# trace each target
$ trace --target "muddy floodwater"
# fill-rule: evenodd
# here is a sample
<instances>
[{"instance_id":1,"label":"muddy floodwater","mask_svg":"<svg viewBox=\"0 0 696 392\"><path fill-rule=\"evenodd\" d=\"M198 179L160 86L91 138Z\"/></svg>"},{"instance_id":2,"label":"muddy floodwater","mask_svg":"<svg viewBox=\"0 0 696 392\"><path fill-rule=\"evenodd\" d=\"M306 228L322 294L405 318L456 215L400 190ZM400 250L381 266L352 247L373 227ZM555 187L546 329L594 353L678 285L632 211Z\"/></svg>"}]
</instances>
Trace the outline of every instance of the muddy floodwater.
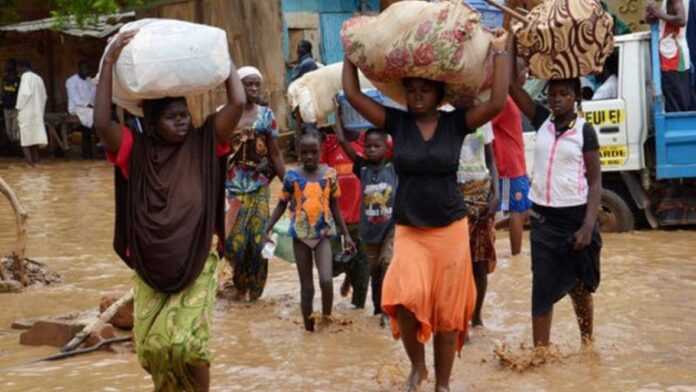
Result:
<instances>
[{"instance_id":1,"label":"muddy floodwater","mask_svg":"<svg viewBox=\"0 0 696 392\"><path fill-rule=\"evenodd\" d=\"M696 231L692 229L606 235L602 259L602 283L595 297L596 341L593 353L581 352L577 327L569 300L564 299L555 306L552 340L559 345L562 360L520 373L501 367L494 354L495 345L506 343L512 347L531 343L530 300L531 281L529 247L526 241L522 256L510 257L506 232L500 232L496 246L499 256L498 269L491 276L484 315L485 329L474 331L454 367L452 391L696 391ZM148 377L133 354L94 353L58 362L22 365L30 360L57 352L56 348L19 346L19 332L9 329L13 320L62 314L97 307L102 292L129 288L132 274L112 251L113 213L113 169L103 162L50 162L31 170L18 161L0 161L0 175L14 188L30 215L28 230L28 257L44 263L64 277L64 283L54 287L31 289L21 294L0 294L0 391L152 391ZM338 295L341 278L335 279L336 299L334 314L340 322L315 334L305 334L300 323L298 282L294 265L280 260L272 260L266 292L256 305L218 301L211 347L215 357L212 367L212 391L398 391L408 371L407 359L398 341L394 341L387 330L380 328L368 301L367 310L352 310L349 300ZM15 236L14 215L6 200L0 197L0 253L9 254ZM315 309L320 309L317 289ZM427 363L432 366L431 347ZM431 381L423 390L433 390Z\"/></svg>"}]
</instances>

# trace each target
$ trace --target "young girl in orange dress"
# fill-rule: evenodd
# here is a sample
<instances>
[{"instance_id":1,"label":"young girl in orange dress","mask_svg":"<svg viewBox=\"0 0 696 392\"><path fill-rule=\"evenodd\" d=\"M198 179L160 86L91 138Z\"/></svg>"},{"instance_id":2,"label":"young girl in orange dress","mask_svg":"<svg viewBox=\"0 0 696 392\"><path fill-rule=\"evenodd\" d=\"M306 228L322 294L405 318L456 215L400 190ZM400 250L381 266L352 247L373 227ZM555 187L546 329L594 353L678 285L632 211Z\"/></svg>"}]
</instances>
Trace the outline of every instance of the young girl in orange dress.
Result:
<instances>
[{"instance_id":1,"label":"young girl in orange dress","mask_svg":"<svg viewBox=\"0 0 696 392\"><path fill-rule=\"evenodd\" d=\"M340 195L340 191L335 170L323 164L319 164L320 152L320 136L314 133L308 133L301 136L299 143L299 157L302 167L288 171L283 182L283 191L266 230L266 239L289 205L291 218L290 234L293 238L294 253L301 287L301 308L305 329L310 332L314 331L314 320L311 316L313 309L314 288L312 263L314 262L319 273L320 286L322 298L322 314L325 321L331 317L333 302L333 271L330 239L336 235L336 226L340 227L345 248L351 249L355 247L339 209L337 200Z\"/></svg>"}]
</instances>

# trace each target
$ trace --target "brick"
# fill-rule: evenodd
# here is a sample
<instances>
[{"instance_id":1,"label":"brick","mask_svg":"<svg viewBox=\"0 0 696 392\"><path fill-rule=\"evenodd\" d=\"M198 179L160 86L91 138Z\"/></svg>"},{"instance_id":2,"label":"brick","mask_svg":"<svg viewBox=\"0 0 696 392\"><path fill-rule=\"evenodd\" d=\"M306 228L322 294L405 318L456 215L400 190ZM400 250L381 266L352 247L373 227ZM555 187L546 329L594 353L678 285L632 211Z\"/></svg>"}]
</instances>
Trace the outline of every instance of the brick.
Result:
<instances>
[{"instance_id":1,"label":"brick","mask_svg":"<svg viewBox=\"0 0 696 392\"><path fill-rule=\"evenodd\" d=\"M129 330L133 329L134 319L134 305L132 300L120 308L109 322L111 324L115 327L120 329ZM125 293L108 293L103 295L100 302L100 313L105 311L109 306L122 297Z\"/></svg>"},{"instance_id":2,"label":"brick","mask_svg":"<svg viewBox=\"0 0 696 392\"><path fill-rule=\"evenodd\" d=\"M35 322L31 328L20 335L20 344L24 345L37 346L46 345L56 347L61 347L68 343L84 326L84 324L79 324L72 321L50 320L40 320Z\"/></svg>"},{"instance_id":3,"label":"brick","mask_svg":"<svg viewBox=\"0 0 696 392\"><path fill-rule=\"evenodd\" d=\"M116 332L114 326L110 324L105 324L98 330L92 332L85 342L83 347L91 347L99 343L100 341L116 337ZM108 345L102 348L107 350L109 349Z\"/></svg>"}]
</instances>

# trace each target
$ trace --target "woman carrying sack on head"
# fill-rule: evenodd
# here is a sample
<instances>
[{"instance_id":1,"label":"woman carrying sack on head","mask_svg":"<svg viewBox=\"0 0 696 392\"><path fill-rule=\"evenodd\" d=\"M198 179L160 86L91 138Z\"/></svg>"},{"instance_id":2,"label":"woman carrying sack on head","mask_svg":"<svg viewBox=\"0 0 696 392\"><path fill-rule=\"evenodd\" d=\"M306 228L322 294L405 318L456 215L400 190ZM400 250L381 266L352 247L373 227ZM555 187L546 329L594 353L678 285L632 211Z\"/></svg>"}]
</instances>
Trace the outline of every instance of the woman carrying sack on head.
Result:
<instances>
[{"instance_id":1,"label":"woman carrying sack on head","mask_svg":"<svg viewBox=\"0 0 696 392\"><path fill-rule=\"evenodd\" d=\"M218 249L214 236L224 234L223 157L229 150L227 142L240 119L245 101L243 88L233 63L226 83L228 104L217 113L208 117L201 128L193 128L190 113L184 98L167 98L143 101L144 117L136 131L111 121L112 88L114 67L123 49L135 36L136 32L126 32L117 36L104 57L95 103L95 127L110 160L116 166L115 175L116 215L114 245L116 252L129 267L135 270L134 325L134 340L139 361L152 377L156 391L208 391L210 382L210 354L208 345L217 285Z\"/></svg>"},{"instance_id":2,"label":"woman carrying sack on head","mask_svg":"<svg viewBox=\"0 0 696 392\"><path fill-rule=\"evenodd\" d=\"M415 391L427 377L424 343L434 334L436 386L438 391L448 391L452 366L456 352L462 348L476 302L476 289L472 272L466 204L458 188L457 175L460 153L465 136L495 117L504 106L508 90L511 64L508 35L503 31L498 31L491 44L495 56L492 92L490 100L471 109L448 112L439 111L445 95L445 83L419 78L403 78L408 112L384 107L363 93L360 89L356 67L347 57L344 61L343 87L350 104L372 124L387 131L393 139L395 165L399 186L394 204L394 211L396 223L393 257L383 283L382 308L390 318L394 338L400 337L411 362L411 372L407 382L408 391Z\"/></svg>"},{"instance_id":3,"label":"woman carrying sack on head","mask_svg":"<svg viewBox=\"0 0 696 392\"><path fill-rule=\"evenodd\" d=\"M570 295L577 318L583 344L591 344L593 337L593 302L592 293L597 289L600 279L600 252L602 244L597 225L597 217L600 205L602 187L598 137L593 127L578 114L581 101L581 84L579 78L550 80L548 90L549 109L534 102L519 83L513 83L509 93L521 111L529 118L537 133L534 155L534 169L530 199L533 203L530 213L531 219L531 231L530 236L533 280L532 285L532 316L534 345L544 347L549 345L554 304L565 296Z\"/></svg>"}]
</instances>

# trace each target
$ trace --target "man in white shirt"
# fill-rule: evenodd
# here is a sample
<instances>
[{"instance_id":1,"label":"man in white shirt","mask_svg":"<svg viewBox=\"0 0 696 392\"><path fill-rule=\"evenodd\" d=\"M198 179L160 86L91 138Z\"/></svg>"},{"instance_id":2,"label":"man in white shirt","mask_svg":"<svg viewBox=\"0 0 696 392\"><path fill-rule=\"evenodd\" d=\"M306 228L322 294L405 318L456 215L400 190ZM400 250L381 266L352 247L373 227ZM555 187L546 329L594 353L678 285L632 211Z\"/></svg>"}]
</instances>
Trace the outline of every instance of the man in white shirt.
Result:
<instances>
[{"instance_id":1,"label":"man in white shirt","mask_svg":"<svg viewBox=\"0 0 696 392\"><path fill-rule=\"evenodd\" d=\"M96 87L91 78L88 77L88 64L84 59L78 63L78 73L67 79L66 83L66 87L68 99L68 112L78 117L80 121L82 134L82 157L89 159L93 158L92 138L93 116L93 106L96 94Z\"/></svg>"},{"instance_id":2,"label":"man in white shirt","mask_svg":"<svg viewBox=\"0 0 696 392\"><path fill-rule=\"evenodd\" d=\"M38 75L31 71L31 64L27 61L22 61L18 63L18 73L21 75L20 84L17 96L16 107L18 114L17 118L20 132L20 141L28 164L33 167L38 163L39 157L38 146L47 145L47 137L44 119L44 115L47 98L46 90L42 78Z\"/></svg>"},{"instance_id":3,"label":"man in white shirt","mask_svg":"<svg viewBox=\"0 0 696 392\"><path fill-rule=\"evenodd\" d=\"M605 100L618 98L618 58L615 52L606 60L604 71L602 75L603 81L599 88L597 89L592 97L592 100Z\"/></svg>"}]
</instances>

